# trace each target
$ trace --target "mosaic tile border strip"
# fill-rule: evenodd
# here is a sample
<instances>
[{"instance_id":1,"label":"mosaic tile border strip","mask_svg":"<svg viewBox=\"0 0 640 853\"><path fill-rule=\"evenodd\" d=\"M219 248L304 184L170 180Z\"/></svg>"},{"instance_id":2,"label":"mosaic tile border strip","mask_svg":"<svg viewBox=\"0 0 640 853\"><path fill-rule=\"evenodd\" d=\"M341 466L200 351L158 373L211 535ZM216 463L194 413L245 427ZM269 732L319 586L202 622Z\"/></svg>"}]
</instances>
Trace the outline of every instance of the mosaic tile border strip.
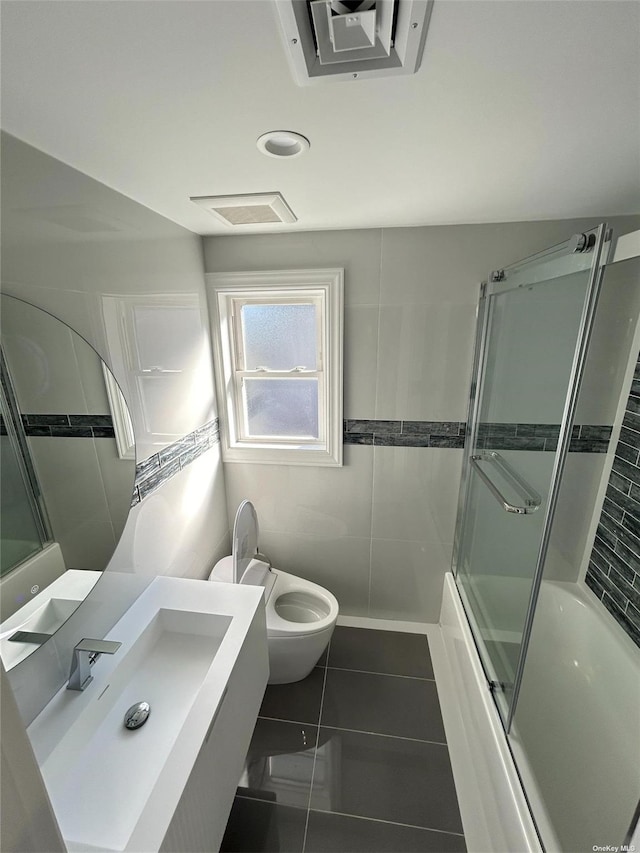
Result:
<instances>
[{"instance_id":1,"label":"mosaic tile border strip","mask_svg":"<svg viewBox=\"0 0 640 853\"><path fill-rule=\"evenodd\" d=\"M344 443L380 446L395 446L454 448L464 448L466 424L462 422L436 421L345 420L343 431ZM522 424L486 423L479 426L478 449L504 449L546 451L556 451L560 428L560 424ZM569 450L573 452L607 453L612 429L610 425L585 425L574 425Z\"/></svg>"},{"instance_id":2,"label":"mosaic tile border strip","mask_svg":"<svg viewBox=\"0 0 640 853\"><path fill-rule=\"evenodd\" d=\"M27 414L21 416L25 435L31 437L64 437L115 438L112 416L109 415L93 414Z\"/></svg>"},{"instance_id":3,"label":"mosaic tile border strip","mask_svg":"<svg viewBox=\"0 0 640 853\"><path fill-rule=\"evenodd\" d=\"M640 356L636 367L619 440L615 452L614 461L587 571L585 582L631 639L640 647Z\"/></svg>"},{"instance_id":4,"label":"mosaic tile border strip","mask_svg":"<svg viewBox=\"0 0 640 853\"><path fill-rule=\"evenodd\" d=\"M219 418L214 419L144 460L136 466L136 474L131 506L133 507L202 455L220 441L219 430Z\"/></svg>"}]
</instances>

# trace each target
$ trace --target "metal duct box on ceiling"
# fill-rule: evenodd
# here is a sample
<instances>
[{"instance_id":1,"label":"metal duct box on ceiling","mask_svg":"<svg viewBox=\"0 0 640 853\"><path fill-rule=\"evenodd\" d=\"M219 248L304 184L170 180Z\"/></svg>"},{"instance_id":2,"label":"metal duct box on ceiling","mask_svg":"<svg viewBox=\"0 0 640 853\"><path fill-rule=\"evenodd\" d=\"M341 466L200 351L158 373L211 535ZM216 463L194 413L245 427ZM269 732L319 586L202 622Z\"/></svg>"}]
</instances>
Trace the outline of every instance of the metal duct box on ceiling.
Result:
<instances>
[{"instance_id":1,"label":"metal duct box on ceiling","mask_svg":"<svg viewBox=\"0 0 640 853\"><path fill-rule=\"evenodd\" d=\"M400 75L415 74L421 63L433 0L274 0L296 81L301 85L339 79L350 80Z\"/></svg>"}]
</instances>

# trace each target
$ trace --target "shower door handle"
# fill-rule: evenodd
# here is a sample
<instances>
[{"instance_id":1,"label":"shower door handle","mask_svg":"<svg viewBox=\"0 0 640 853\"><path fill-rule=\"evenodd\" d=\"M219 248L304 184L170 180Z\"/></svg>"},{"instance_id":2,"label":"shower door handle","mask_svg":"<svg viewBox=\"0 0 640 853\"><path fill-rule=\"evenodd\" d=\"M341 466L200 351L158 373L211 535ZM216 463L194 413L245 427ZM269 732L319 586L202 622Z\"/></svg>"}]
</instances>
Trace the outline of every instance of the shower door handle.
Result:
<instances>
[{"instance_id":1,"label":"shower door handle","mask_svg":"<svg viewBox=\"0 0 640 853\"><path fill-rule=\"evenodd\" d=\"M480 477L505 511L517 514L530 514L536 511L542 503L542 497L531 487L526 482L506 461L497 451L490 451L489 453L471 456L470 461ZM480 466L481 461L492 462L506 479L521 496L523 500L523 505L514 504L509 501Z\"/></svg>"}]
</instances>

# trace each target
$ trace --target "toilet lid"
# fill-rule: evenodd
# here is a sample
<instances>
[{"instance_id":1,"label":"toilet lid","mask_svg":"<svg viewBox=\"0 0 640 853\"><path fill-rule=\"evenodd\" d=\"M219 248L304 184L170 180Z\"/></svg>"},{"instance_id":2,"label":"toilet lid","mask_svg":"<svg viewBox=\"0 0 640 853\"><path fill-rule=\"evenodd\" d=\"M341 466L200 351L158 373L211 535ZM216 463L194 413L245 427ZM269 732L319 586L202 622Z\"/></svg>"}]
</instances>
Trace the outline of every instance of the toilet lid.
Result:
<instances>
[{"instance_id":1,"label":"toilet lid","mask_svg":"<svg viewBox=\"0 0 640 853\"><path fill-rule=\"evenodd\" d=\"M233 532L232 549L234 576L240 581L249 564L256 554L258 549L258 522L256 510L250 500L243 500L238 508L235 519Z\"/></svg>"}]
</instances>

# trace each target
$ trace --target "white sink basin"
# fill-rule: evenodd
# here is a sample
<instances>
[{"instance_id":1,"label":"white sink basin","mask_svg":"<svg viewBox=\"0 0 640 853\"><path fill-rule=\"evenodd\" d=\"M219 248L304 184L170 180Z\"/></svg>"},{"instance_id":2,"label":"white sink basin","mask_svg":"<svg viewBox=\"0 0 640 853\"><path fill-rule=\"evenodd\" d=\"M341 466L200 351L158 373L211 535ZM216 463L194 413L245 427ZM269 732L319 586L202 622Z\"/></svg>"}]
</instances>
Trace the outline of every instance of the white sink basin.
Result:
<instances>
[{"instance_id":1,"label":"white sink basin","mask_svg":"<svg viewBox=\"0 0 640 853\"><path fill-rule=\"evenodd\" d=\"M158 850L187 783L191 769L224 701L227 683L256 614L258 629L264 621L261 589L253 589L248 597L240 587L232 588L232 596L211 593L221 585L159 577L106 637L123 643L116 655L103 655L91 669L95 680L82 692L62 689L28 729L60 828L68 850ZM151 705L150 717L141 729L127 730L123 723L126 709L143 700ZM263 684L258 676L255 714L269 674L265 667ZM238 750L243 758L251 731L241 734ZM266 631L263 644L266 661Z\"/></svg>"}]
</instances>

